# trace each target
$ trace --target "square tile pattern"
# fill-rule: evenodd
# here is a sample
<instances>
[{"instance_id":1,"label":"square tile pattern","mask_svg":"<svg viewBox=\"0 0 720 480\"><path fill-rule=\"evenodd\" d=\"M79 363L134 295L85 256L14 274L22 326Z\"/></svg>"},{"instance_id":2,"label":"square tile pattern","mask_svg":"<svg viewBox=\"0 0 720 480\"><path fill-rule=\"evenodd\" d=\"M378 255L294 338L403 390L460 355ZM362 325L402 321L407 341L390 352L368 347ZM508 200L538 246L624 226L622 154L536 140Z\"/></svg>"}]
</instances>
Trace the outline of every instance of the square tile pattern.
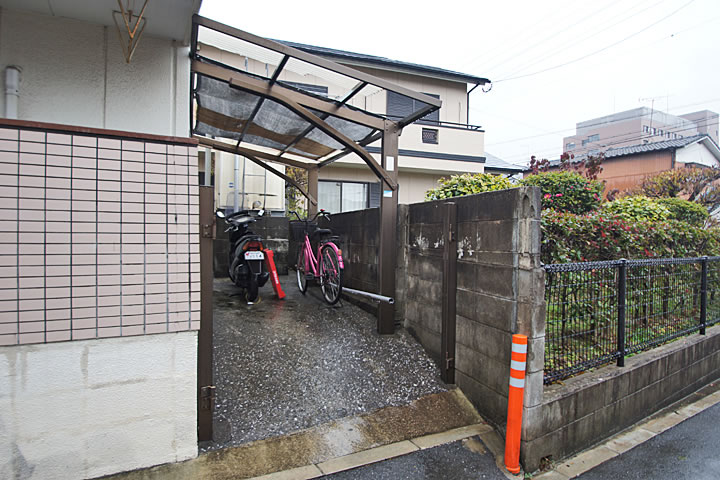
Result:
<instances>
[{"instance_id":1,"label":"square tile pattern","mask_svg":"<svg viewBox=\"0 0 720 480\"><path fill-rule=\"evenodd\" d=\"M0 346L198 330L200 317L200 287L197 149L191 146L0 127Z\"/></svg>"}]
</instances>

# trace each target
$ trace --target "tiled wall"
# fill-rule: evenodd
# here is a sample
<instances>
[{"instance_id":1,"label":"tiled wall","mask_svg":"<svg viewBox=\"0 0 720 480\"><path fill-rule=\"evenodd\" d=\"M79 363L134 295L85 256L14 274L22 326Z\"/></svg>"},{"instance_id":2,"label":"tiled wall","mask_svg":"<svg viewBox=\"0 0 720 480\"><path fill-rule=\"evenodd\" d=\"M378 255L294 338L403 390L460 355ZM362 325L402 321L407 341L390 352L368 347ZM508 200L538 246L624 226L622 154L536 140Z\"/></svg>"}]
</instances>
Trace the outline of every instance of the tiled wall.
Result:
<instances>
[{"instance_id":1,"label":"tiled wall","mask_svg":"<svg viewBox=\"0 0 720 480\"><path fill-rule=\"evenodd\" d=\"M149 334L199 329L200 309L197 161L197 152L194 146L26 129L0 128L0 345L12 345Z\"/></svg>"}]
</instances>

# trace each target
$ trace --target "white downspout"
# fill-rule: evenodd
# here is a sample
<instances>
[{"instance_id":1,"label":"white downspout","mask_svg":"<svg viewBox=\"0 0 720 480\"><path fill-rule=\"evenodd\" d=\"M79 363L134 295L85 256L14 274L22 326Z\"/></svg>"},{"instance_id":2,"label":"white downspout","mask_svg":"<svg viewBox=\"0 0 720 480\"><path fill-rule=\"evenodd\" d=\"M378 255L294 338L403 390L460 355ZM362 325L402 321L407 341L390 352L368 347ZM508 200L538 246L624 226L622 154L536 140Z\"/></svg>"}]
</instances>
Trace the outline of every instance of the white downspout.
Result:
<instances>
[{"instance_id":1,"label":"white downspout","mask_svg":"<svg viewBox=\"0 0 720 480\"><path fill-rule=\"evenodd\" d=\"M5 117L9 119L18 119L18 102L20 94L19 89L21 68L16 66L8 66L5 70Z\"/></svg>"}]
</instances>

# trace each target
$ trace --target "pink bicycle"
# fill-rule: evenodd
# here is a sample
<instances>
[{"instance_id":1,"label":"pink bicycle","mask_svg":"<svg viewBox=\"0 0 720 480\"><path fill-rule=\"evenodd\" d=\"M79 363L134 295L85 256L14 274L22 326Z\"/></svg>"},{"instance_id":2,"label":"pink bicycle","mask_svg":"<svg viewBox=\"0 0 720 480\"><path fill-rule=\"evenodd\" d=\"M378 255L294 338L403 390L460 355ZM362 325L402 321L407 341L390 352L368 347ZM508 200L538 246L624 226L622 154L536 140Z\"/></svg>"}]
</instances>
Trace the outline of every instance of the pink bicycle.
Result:
<instances>
[{"instance_id":1,"label":"pink bicycle","mask_svg":"<svg viewBox=\"0 0 720 480\"><path fill-rule=\"evenodd\" d=\"M291 211L298 219L305 224L303 241L299 247L296 269L298 287L301 293L305 294L307 290L307 279L319 280L320 285L324 299L328 304L333 305L339 300L342 290L343 266L342 251L333 243L340 237L332 236L332 230L318 228L309 236L308 229L310 223L308 219L302 220L296 212ZM311 220L313 222L321 215L329 220L329 213L321 209ZM310 239L318 238L317 254L314 256Z\"/></svg>"}]
</instances>

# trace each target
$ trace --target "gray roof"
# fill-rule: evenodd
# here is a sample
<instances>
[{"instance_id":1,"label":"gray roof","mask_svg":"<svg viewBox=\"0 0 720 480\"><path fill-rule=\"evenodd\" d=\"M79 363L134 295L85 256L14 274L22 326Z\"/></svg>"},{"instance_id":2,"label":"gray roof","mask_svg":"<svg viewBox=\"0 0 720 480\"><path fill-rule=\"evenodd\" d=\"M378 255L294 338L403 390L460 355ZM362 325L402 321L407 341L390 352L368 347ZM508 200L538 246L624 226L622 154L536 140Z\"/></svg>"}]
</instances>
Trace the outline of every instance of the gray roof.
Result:
<instances>
[{"instance_id":1,"label":"gray roof","mask_svg":"<svg viewBox=\"0 0 720 480\"><path fill-rule=\"evenodd\" d=\"M608 149L604 153L605 159L608 159L630 155L667 150L674 150L685 147L700 142L705 143L711 150L718 151L718 147L712 139L706 133L677 139L664 140L662 141ZM585 158L588 154L576 155L572 162L577 162ZM549 162L550 167L554 167L560 165L560 159L556 159ZM524 167L525 172L529 170L528 167Z\"/></svg>"},{"instance_id":2,"label":"gray roof","mask_svg":"<svg viewBox=\"0 0 720 480\"><path fill-rule=\"evenodd\" d=\"M485 170L491 170L507 172L522 172L526 168L518 165L511 164L485 151Z\"/></svg>"},{"instance_id":3,"label":"gray roof","mask_svg":"<svg viewBox=\"0 0 720 480\"><path fill-rule=\"evenodd\" d=\"M664 140L657 142L608 149L605 153L605 158L609 158L648 152L682 148L697 142L708 136L708 135L703 134L677 139Z\"/></svg>"},{"instance_id":4,"label":"gray roof","mask_svg":"<svg viewBox=\"0 0 720 480\"><path fill-rule=\"evenodd\" d=\"M340 62L344 61L366 65L372 65L388 69L409 71L429 76L433 76L473 84L485 84L491 82L487 78L479 77L463 73L436 67L394 60L382 57L334 49L309 45L286 41L276 40L280 43L306 52L312 54L324 57L331 57L335 60Z\"/></svg>"}]
</instances>

